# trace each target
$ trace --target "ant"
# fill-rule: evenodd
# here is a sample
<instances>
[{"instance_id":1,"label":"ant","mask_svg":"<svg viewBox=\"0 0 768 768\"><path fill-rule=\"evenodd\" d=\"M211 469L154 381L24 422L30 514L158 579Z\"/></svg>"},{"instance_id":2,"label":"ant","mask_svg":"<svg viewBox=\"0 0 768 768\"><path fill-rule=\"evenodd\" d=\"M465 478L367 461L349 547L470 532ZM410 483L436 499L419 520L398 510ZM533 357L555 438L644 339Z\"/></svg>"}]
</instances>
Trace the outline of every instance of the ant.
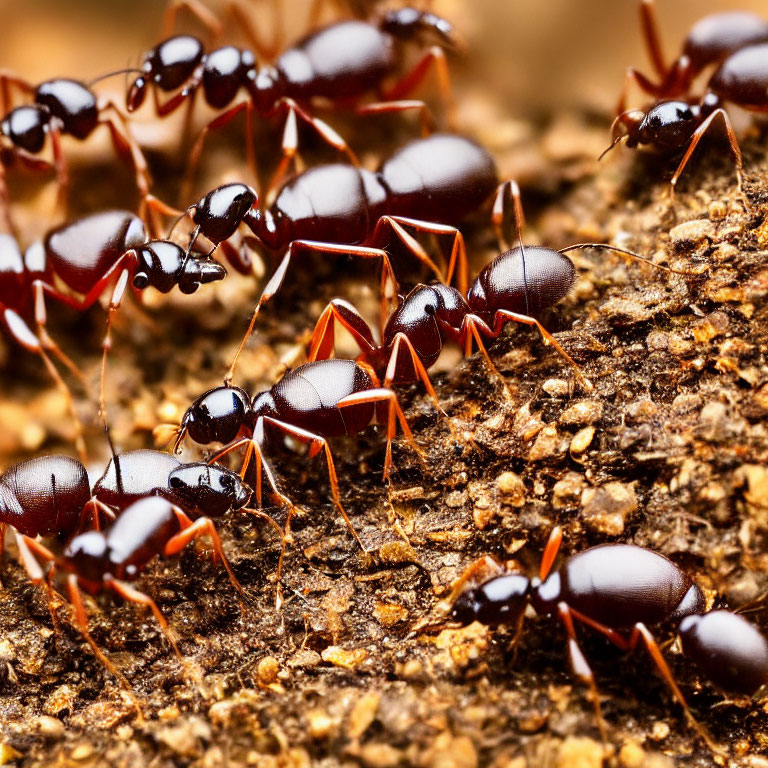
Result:
<instances>
[{"instance_id":1,"label":"ant","mask_svg":"<svg viewBox=\"0 0 768 768\"><path fill-rule=\"evenodd\" d=\"M46 137L50 137L58 183L59 205L65 204L68 185L68 169L61 143L61 136L66 134L83 141L89 138L99 125L105 125L109 128L113 145L118 156L122 158L130 156L135 170L135 178L142 209L149 194L151 180L145 158L130 130L125 117L111 100L97 97L91 88L95 83L120 72L106 74L87 84L76 80L61 78L46 81L36 86L12 73L0 72L0 91L4 110L8 106L9 86L14 86L33 98L33 103L15 107L0 120L0 135L9 141L14 155L34 170L47 170L50 164L37 158L45 146ZM7 207L8 199L3 177L2 201Z\"/></svg>"},{"instance_id":2,"label":"ant","mask_svg":"<svg viewBox=\"0 0 768 768\"><path fill-rule=\"evenodd\" d=\"M206 103L222 113L203 129L190 155L189 175L196 164L207 133L226 124L244 110L246 119L248 164L257 177L255 155L251 139L253 114L268 117L280 113L286 114L282 145L282 159L269 188L274 188L287 169L298 148L297 117L308 124L329 144L357 163L355 155L341 136L325 122L312 116L305 106L320 98L337 106L355 105L360 114L420 109L424 123L428 114L423 102L402 98L415 89L433 65L451 116L453 107L448 71L443 48L459 48L452 26L443 18L411 7L388 12L376 23L354 20L341 21L314 31L277 56L254 39L255 52L229 45L207 53L199 39L190 35L176 35L165 40L144 54L139 75L130 87L126 99L127 110L132 113L142 105L151 85L157 114L162 117L171 113L201 90ZM438 41L402 79L384 90L384 82L395 73L404 57L397 45L398 41L424 41L430 38ZM379 91L385 101L361 105L361 98L372 91ZM200 4L184 3L205 23L210 23L210 14L200 13ZM158 91L177 93L161 104ZM246 90L246 98L232 105L241 88ZM257 64L257 56L275 64Z\"/></svg>"},{"instance_id":3,"label":"ant","mask_svg":"<svg viewBox=\"0 0 768 768\"><path fill-rule=\"evenodd\" d=\"M199 444L218 442L227 444L209 461L214 462L237 448L246 447L240 476L245 476L252 457L255 461L255 490L256 506L262 508L262 474L266 477L272 492L289 511L282 536L283 543L276 577L278 585L278 606L281 602L279 586L286 543L290 540L290 526L296 507L278 488L274 473L265 455L268 432L280 432L308 445L310 459L323 450L326 460L333 502L362 551L367 552L341 502L338 479L330 447L326 438L354 434L366 428L375 416L387 425L387 440L383 476L387 481L393 468L391 444L399 421L403 435L421 458L422 453L415 441L395 394L391 389L381 387L375 372L367 365L352 360L334 359L306 363L290 371L270 389L250 397L243 389L227 385L214 388L197 398L183 416L174 448L177 453L186 435Z\"/></svg>"},{"instance_id":4,"label":"ant","mask_svg":"<svg viewBox=\"0 0 768 768\"><path fill-rule=\"evenodd\" d=\"M491 217L499 239L503 243L501 229L511 185L499 184L495 162L484 148L466 138L450 134L435 134L410 142L384 161L376 173L344 164L329 164L305 171L284 184L270 208L261 212L257 192L243 184L226 184L211 191L186 211L196 226L191 241L193 245L201 234L218 247L244 222L262 246L274 253L285 252L256 305L241 346L224 381L232 381L237 360L255 325L260 308L280 289L293 256L309 252L316 252L382 259L382 318L387 317L386 282L397 283L393 267L385 247L393 234L417 260L426 265L442 282L450 282L455 271L460 292L467 293L468 269L465 244L461 232L447 223L461 219L481 205L497 189ZM446 277L406 228L453 238ZM251 267L243 260L238 268L237 255L231 247L227 252L228 260L242 273Z\"/></svg>"},{"instance_id":5,"label":"ant","mask_svg":"<svg viewBox=\"0 0 768 768\"><path fill-rule=\"evenodd\" d=\"M195 292L200 285L222 279L227 271L214 260L193 254L170 241L149 239L142 220L128 211L115 210L90 215L52 229L22 255L18 242L9 234L0 234L0 311L4 324L15 341L28 350L40 355L53 379L65 395L78 430L78 444L81 449L81 426L74 409L70 391L46 353L51 352L82 382L82 373L47 333L46 295L83 312L95 303L112 281L114 285L108 309L101 382L100 411L104 411L104 380L112 317L119 306L129 281L137 291L151 286L166 294L176 285L186 295ZM24 316L32 316L37 332L33 331ZM64 293L56 284L63 284L68 291Z\"/></svg>"},{"instance_id":6,"label":"ant","mask_svg":"<svg viewBox=\"0 0 768 768\"><path fill-rule=\"evenodd\" d=\"M666 623L676 628L681 640L683 655L691 659L706 677L723 689L749 696L768 683L768 640L750 623L736 614L723 610L706 613L706 602L702 592L681 569L663 555L638 546L625 544L603 544L571 556L555 572L551 570L562 540L562 531L557 526L552 532L542 557L538 578L531 579L520 573L504 572L460 594L450 609L449 618L463 627L477 621L487 625L511 625L517 628L515 644L521 634L526 607L530 605L538 614L557 617L567 633L569 655L574 674L590 687L599 726L605 741L605 729L593 674L578 644L575 621L601 633L622 650L631 651L642 643L696 731L714 753L720 751L692 714L649 627Z\"/></svg>"},{"instance_id":7,"label":"ant","mask_svg":"<svg viewBox=\"0 0 768 768\"><path fill-rule=\"evenodd\" d=\"M184 662L170 628L153 599L130 585L156 554L175 555L196 537L209 536L234 588L242 596L246 595L226 558L213 521L230 510L243 509L252 494L236 472L203 464L183 464L174 457L154 451L134 451L114 457L90 494L86 470L79 461L63 456L48 456L22 462L0 476L0 527L10 523L15 529L20 558L32 582L47 586L53 616L53 579L57 567L67 572L67 588L78 628L96 656L130 693L131 687L90 636L81 588L92 594L108 588L125 599L149 607L178 658ZM35 537L54 534L68 543L58 556ZM91 508L96 530L84 531L84 517ZM97 512L104 511L113 522L101 531ZM38 561L51 563L47 577ZM137 711L142 712L134 698Z\"/></svg>"},{"instance_id":8,"label":"ant","mask_svg":"<svg viewBox=\"0 0 768 768\"><path fill-rule=\"evenodd\" d=\"M316 323L310 342L309 360L329 358L333 352L335 324L339 322L353 337L362 352L358 359L370 366L382 377L384 388L395 383L421 380L438 409L442 411L426 370L437 361L447 339L459 342L468 357L475 343L493 372L500 375L488 356L483 338L496 339L508 321L536 327L545 342L551 344L574 369L585 388L592 389L576 363L536 318L542 311L551 307L569 292L575 280L575 267L565 253L588 248L605 249L656 266L633 252L606 244L580 243L557 250L541 246L522 246L523 213L519 188L515 181L505 182L508 195L513 201L519 245L502 253L483 268L465 294L445 283L419 284L400 300L399 306L389 317L383 331L380 345L375 342L371 329L355 307L343 299L334 299L327 306Z\"/></svg>"},{"instance_id":9,"label":"ant","mask_svg":"<svg viewBox=\"0 0 768 768\"><path fill-rule=\"evenodd\" d=\"M629 147L650 143L663 152L686 150L669 184L672 192L701 138L718 118L724 124L731 150L735 160L739 193L743 183L743 161L737 138L723 104L727 101L747 110L763 112L768 108L768 69L764 64L768 51L768 21L752 13L735 11L709 15L696 23L684 42L680 56L669 67L664 63L655 15L655 0L640 0L641 23L649 56L659 79L658 84L633 68L628 69L612 130L612 143L607 152L623 139ZM627 87L634 80L642 90L659 100L645 110L625 110ZM716 67L708 81L706 91L701 98L691 96L692 81L709 66Z\"/></svg>"}]
</instances>

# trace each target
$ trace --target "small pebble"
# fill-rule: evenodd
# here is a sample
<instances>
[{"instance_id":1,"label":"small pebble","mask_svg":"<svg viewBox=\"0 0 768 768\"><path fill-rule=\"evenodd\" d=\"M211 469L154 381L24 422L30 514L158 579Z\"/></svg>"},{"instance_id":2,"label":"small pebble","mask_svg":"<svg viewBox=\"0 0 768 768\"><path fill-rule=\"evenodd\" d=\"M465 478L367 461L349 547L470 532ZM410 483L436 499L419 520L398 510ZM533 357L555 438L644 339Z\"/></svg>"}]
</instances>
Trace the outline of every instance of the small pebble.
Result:
<instances>
[{"instance_id":1,"label":"small pebble","mask_svg":"<svg viewBox=\"0 0 768 768\"><path fill-rule=\"evenodd\" d=\"M674 227L670 230L669 235L671 242L678 247L686 245L694 245L699 243L705 239L714 237L715 232L715 226L709 219L698 219L691 221L685 222Z\"/></svg>"},{"instance_id":2,"label":"small pebble","mask_svg":"<svg viewBox=\"0 0 768 768\"><path fill-rule=\"evenodd\" d=\"M632 485L616 482L612 482L598 488L586 488L582 494L582 519L587 526L598 532L613 536L617 536L623 533L626 519L638 509L638 502Z\"/></svg>"}]
</instances>

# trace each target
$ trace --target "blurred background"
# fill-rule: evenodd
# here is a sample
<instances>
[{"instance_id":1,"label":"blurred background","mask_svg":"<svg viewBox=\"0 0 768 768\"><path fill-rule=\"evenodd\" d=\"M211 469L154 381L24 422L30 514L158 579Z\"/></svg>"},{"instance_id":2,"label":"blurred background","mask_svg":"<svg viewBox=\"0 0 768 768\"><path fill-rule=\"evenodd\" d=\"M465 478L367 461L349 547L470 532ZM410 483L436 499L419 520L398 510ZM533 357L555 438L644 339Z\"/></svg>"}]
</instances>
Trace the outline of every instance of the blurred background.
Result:
<instances>
[{"instance_id":1,"label":"blurred background","mask_svg":"<svg viewBox=\"0 0 768 768\"><path fill-rule=\"evenodd\" d=\"M637 0L509 0L503 3L496 0L437 0L434 9L448 17L468 39L471 53L468 66L490 84L510 115L520 116L534 110L550 111L574 105L611 110L626 67L630 64L646 71L648 65L639 32ZM165 0L29 0L0 0L3 28L0 67L12 69L35 81L58 75L85 78L115 68L137 64L142 51L158 42ZM658 0L657 9L667 58L674 56L691 24L706 13L737 8L765 12L765 3L758 0ZM302 11L310 2L287 0L278 4L284 11L290 39L303 33ZM272 0L243 0L243 5L252 5L256 14L263 14L267 29L272 20ZM329 2L325 16L332 19L335 11ZM216 0L205 0L213 8L224 4Z\"/></svg>"}]
</instances>

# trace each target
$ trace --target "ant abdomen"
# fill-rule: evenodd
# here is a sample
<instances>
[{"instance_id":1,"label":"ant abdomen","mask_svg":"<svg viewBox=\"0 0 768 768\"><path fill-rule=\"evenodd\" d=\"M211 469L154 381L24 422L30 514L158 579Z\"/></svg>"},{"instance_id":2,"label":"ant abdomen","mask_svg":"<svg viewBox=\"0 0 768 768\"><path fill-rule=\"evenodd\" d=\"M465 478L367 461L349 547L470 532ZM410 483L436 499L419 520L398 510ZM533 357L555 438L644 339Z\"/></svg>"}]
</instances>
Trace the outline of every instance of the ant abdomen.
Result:
<instances>
[{"instance_id":1,"label":"ant abdomen","mask_svg":"<svg viewBox=\"0 0 768 768\"><path fill-rule=\"evenodd\" d=\"M91 496L88 478L85 468L78 460L62 455L50 455L23 461L11 467L0 476L0 524L10 524L21 534L31 537L55 534L64 539L80 526L81 513Z\"/></svg>"}]
</instances>

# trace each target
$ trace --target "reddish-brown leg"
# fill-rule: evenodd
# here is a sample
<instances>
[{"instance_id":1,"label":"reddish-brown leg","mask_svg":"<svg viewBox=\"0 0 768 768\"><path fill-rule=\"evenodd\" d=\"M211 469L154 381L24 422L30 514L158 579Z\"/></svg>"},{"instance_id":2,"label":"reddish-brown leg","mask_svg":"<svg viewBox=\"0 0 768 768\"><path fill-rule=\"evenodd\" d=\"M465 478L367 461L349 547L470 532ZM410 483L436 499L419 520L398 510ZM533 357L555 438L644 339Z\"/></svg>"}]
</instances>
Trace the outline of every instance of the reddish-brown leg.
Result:
<instances>
[{"instance_id":1,"label":"reddish-brown leg","mask_svg":"<svg viewBox=\"0 0 768 768\"><path fill-rule=\"evenodd\" d=\"M487 351L483 337L495 338L498 334L494 334L493 332L483 320L477 316L472 314L468 314L463 318L461 327L459 333L459 342L463 347L465 357L469 357L472 354L474 345L476 345L491 373L500 380L505 387L507 386L506 380L498 370L492 361Z\"/></svg>"},{"instance_id":2,"label":"reddish-brown leg","mask_svg":"<svg viewBox=\"0 0 768 768\"><path fill-rule=\"evenodd\" d=\"M566 631L568 638L568 646L569 656L573 672L582 682L589 686L599 730L603 743L607 742L606 724L602 716L598 691L592 671L583 653L579 647L571 612L566 603L560 602L557 607L559 617Z\"/></svg>"},{"instance_id":3,"label":"reddish-brown leg","mask_svg":"<svg viewBox=\"0 0 768 768\"><path fill-rule=\"evenodd\" d=\"M542 582L546 580L550 572L555 559L559 551L563 536L562 530L559 526L555 526L551 532L546 546L542 555L539 572L539 577Z\"/></svg>"},{"instance_id":4,"label":"reddish-brown leg","mask_svg":"<svg viewBox=\"0 0 768 768\"><path fill-rule=\"evenodd\" d=\"M234 588L242 597L247 598L247 593L237 579L228 560L225 556L219 536L214 524L209 517L198 517L194 522L180 509L173 508L182 530L167 541L163 553L168 557L179 552L191 541L196 538L206 536L212 541L215 553L220 559Z\"/></svg>"},{"instance_id":5,"label":"reddish-brown leg","mask_svg":"<svg viewBox=\"0 0 768 768\"><path fill-rule=\"evenodd\" d=\"M383 475L383 480L388 480L393 467L391 444L396 435L396 429L398 420L404 436L421 461L424 462L424 453L415 440L395 394L392 390L378 387L360 392L356 392L345 397L338 401L337 406L341 408L368 403L384 403L388 404L387 413L387 442Z\"/></svg>"},{"instance_id":6,"label":"reddish-brown leg","mask_svg":"<svg viewBox=\"0 0 768 768\"><path fill-rule=\"evenodd\" d=\"M735 161L739 194L743 192L743 163L741 151L734 131L727 113L722 107L712 112L695 131L682 159L670 182L670 196L674 195L675 188L680 176L701 138L710 127L716 118L720 117L724 124L731 150Z\"/></svg>"},{"instance_id":7,"label":"reddish-brown leg","mask_svg":"<svg viewBox=\"0 0 768 768\"><path fill-rule=\"evenodd\" d=\"M254 182L258 184L259 176L255 150L253 142L253 116L254 108L251 100L247 99L232 106L202 128L191 150L180 191L180 200L185 200L191 198L191 191L205 141L210 132L226 125L241 112L245 112L246 124L245 144L246 148L246 160Z\"/></svg>"},{"instance_id":8,"label":"reddish-brown leg","mask_svg":"<svg viewBox=\"0 0 768 768\"><path fill-rule=\"evenodd\" d=\"M75 428L75 445L82 462L87 462L87 458L83 436L84 431L82 423L77 413L73 396L68 386L46 352L41 342L29 328L23 319L13 310L0 306L3 320L12 338L29 351L39 355L53 381L65 399L66 405Z\"/></svg>"},{"instance_id":9,"label":"reddish-brown leg","mask_svg":"<svg viewBox=\"0 0 768 768\"><path fill-rule=\"evenodd\" d=\"M373 338L370 328L354 306L345 300L336 298L332 300L322 312L313 330L309 346L308 361L322 360L331 358L334 350L335 334L335 325L337 321L352 335L359 347L364 359L373 358L379 349Z\"/></svg>"},{"instance_id":10,"label":"reddish-brown leg","mask_svg":"<svg viewBox=\"0 0 768 768\"><path fill-rule=\"evenodd\" d=\"M34 93L36 89L36 85L21 77L11 70L4 69L0 69L0 106L1 114L5 115L10 111L12 103L11 94L11 88L17 88L22 94L30 95Z\"/></svg>"},{"instance_id":11,"label":"reddish-brown leg","mask_svg":"<svg viewBox=\"0 0 768 768\"><path fill-rule=\"evenodd\" d=\"M656 16L655 4L654 0L641 0L639 8L640 14L640 21L648 54L654 69L660 79L664 79L669 71L664 60Z\"/></svg>"},{"instance_id":12,"label":"reddish-brown leg","mask_svg":"<svg viewBox=\"0 0 768 768\"><path fill-rule=\"evenodd\" d=\"M390 232L394 233L416 258L434 272L439 281L450 284L455 270L457 274L457 289L465 296L468 288L468 264L464 239L462 233L454 227L416 219L386 215L379 218L371 237L371 244L382 248L388 241ZM416 239L403 228L410 227L417 231L440 236L452 236L451 252L446 272L444 276Z\"/></svg>"},{"instance_id":13,"label":"reddish-brown leg","mask_svg":"<svg viewBox=\"0 0 768 768\"><path fill-rule=\"evenodd\" d=\"M410 72L405 75L401 80L385 91L384 100L398 100L414 92L433 67L436 72L440 94L448 116L448 123L451 130L456 130L456 106L452 91L450 75L445 53L442 48L433 45L423 56Z\"/></svg>"},{"instance_id":14,"label":"reddish-brown leg","mask_svg":"<svg viewBox=\"0 0 768 768\"><path fill-rule=\"evenodd\" d=\"M70 600L74 608L75 622L81 634L88 644L96 657L104 666L120 683L126 691L137 713L138 720L143 722L143 715L140 702L127 679L108 658L92 638L89 631L87 614L77 582L77 577L73 574L67 578L67 584Z\"/></svg>"},{"instance_id":15,"label":"reddish-brown leg","mask_svg":"<svg viewBox=\"0 0 768 768\"><path fill-rule=\"evenodd\" d=\"M494 200L491 217L500 250L505 251L511 247L511 238L507 238L505 230L508 216L510 212L513 218L515 237L521 250L523 249L522 233L525 223L520 190L516 180L507 180L498 186Z\"/></svg>"},{"instance_id":16,"label":"reddish-brown leg","mask_svg":"<svg viewBox=\"0 0 768 768\"><path fill-rule=\"evenodd\" d=\"M252 316L247 330L228 371L224 378L224 383L227 384L232 381L238 359L255 326L256 321L261 308L281 287L292 258L295 254L303 251L347 255L363 258L374 258L382 260L382 274L381 281L383 313L386 313L386 283L391 280L396 294L398 286L388 254L384 250L377 248L339 244L330 244L317 241L301 240L295 240L290 245L285 255L262 292Z\"/></svg>"},{"instance_id":17,"label":"reddish-brown leg","mask_svg":"<svg viewBox=\"0 0 768 768\"><path fill-rule=\"evenodd\" d=\"M429 108L424 101L415 99L399 99L399 100L376 102L363 105L356 108L355 111L358 115L376 115L390 113L397 113L414 110L418 112L422 136L427 136L435 130L435 120Z\"/></svg>"}]
</instances>

